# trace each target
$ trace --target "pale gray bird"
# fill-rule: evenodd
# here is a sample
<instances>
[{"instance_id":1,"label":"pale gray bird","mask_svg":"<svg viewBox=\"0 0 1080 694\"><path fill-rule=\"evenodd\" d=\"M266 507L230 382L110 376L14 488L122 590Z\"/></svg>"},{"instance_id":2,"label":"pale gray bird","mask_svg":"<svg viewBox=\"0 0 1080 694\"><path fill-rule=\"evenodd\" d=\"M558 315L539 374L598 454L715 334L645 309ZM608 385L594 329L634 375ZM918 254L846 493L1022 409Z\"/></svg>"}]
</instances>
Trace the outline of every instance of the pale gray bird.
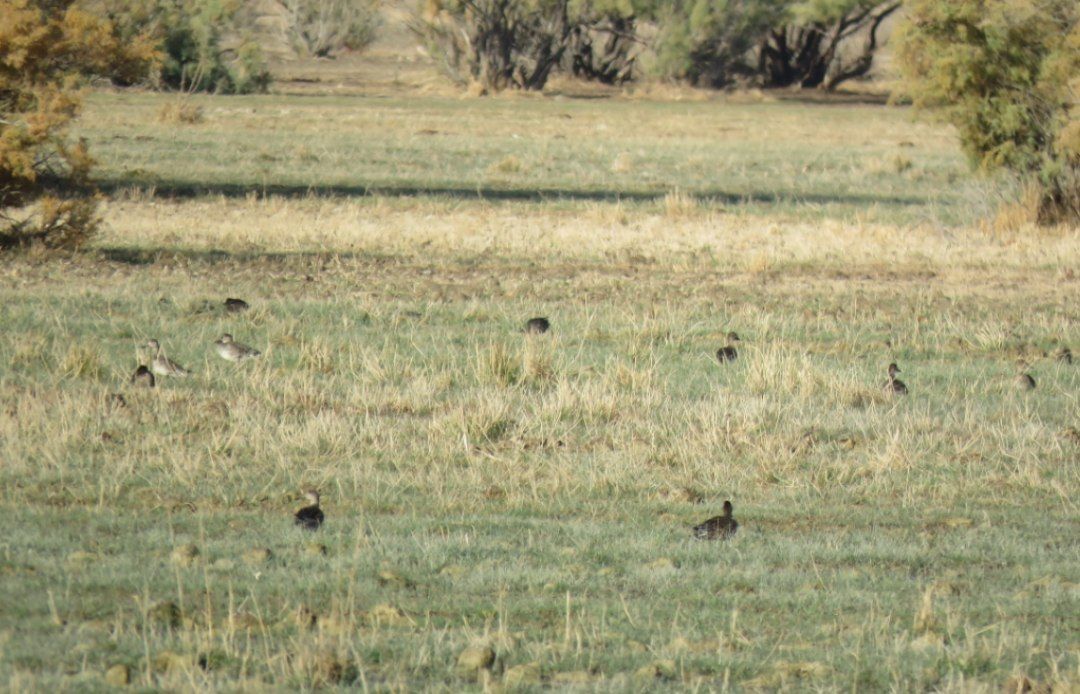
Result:
<instances>
[{"instance_id":1,"label":"pale gray bird","mask_svg":"<svg viewBox=\"0 0 1080 694\"><path fill-rule=\"evenodd\" d=\"M228 361L237 362L257 357L262 353L246 345L236 342L231 334L226 333L222 335L220 339L214 342L215 350L220 357Z\"/></svg>"}]
</instances>

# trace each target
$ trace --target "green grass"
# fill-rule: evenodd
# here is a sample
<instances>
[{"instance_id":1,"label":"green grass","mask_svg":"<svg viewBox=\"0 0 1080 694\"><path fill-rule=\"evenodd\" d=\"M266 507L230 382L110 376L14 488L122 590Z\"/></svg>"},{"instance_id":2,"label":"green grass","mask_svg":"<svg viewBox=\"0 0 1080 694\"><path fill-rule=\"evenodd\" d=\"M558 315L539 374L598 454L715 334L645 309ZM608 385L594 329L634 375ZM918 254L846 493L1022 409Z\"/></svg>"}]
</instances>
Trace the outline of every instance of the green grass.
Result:
<instances>
[{"instance_id":1,"label":"green grass","mask_svg":"<svg viewBox=\"0 0 1080 694\"><path fill-rule=\"evenodd\" d=\"M102 164L102 181L111 186L155 187L160 191L237 193L246 188L287 195L314 193L429 195L471 199L542 201L546 205L598 200L649 203L679 190L710 206L804 219L824 216L888 221L960 223L988 209L982 198L997 184L972 182L949 129L914 121L909 108L785 103L666 102L515 99L400 99L266 96L194 99L206 115L200 124L159 123L156 116L167 99L149 94L92 98L79 134L88 138Z\"/></svg>"},{"instance_id":2,"label":"green grass","mask_svg":"<svg viewBox=\"0 0 1080 694\"><path fill-rule=\"evenodd\" d=\"M633 145L692 192L730 187L726 172L709 177L679 162L694 140L693 127L759 115L769 126L758 139L735 143L745 174L756 150L781 155L772 133L784 118L809 133L825 120L886 151L881 134L923 130L947 143L947 135L892 110L781 104L295 99L207 99L208 122L172 132L151 122L162 98L98 95L91 106L110 121L88 129L105 180L120 180L123 166L149 167L181 189L252 184L241 149L194 157L191 141L232 137L213 114L251 104L291 109L299 135L257 112L230 126L273 151L340 136L356 149L304 174L276 161L267 176L275 196L209 195L174 200L122 191L104 206L107 229L92 250L67 258L12 257L0 270L0 650L0 683L11 690L104 689L107 668L125 663L141 688L236 690L342 688L385 690L537 689L630 690L998 691L1022 677L1066 691L1080 680L1080 513L1079 369L1049 356L1060 345L1080 345L1075 309L1080 236L1074 228L1040 235L906 223L906 213L882 203L880 221L869 220L864 203L727 205L663 194L656 201L491 199L429 191L490 185L491 189L653 190L644 178L599 167L615 151L615 133L575 154L569 143L556 145L570 170L486 171L500 133L545 112L574 111L551 129L618 119L683 123ZM380 146L398 152L427 118L462 128L454 141L418 135L446 163L406 180L403 167L366 158ZM195 376L140 392L127 385L139 344L153 336ZM695 543L689 530L731 498L741 529L728 543ZM324 136L302 113L319 111L399 121L383 140L326 120ZM416 186L426 193L384 191L370 198L292 196L306 176L317 186ZM306 486L319 487L329 522L315 535L291 527ZM236 366L217 359L209 345L224 331L265 352L261 360ZM835 171L804 182L746 175L753 190L841 189ZM957 187L916 193L918 210L972 210ZM478 642L494 648L495 666L475 677L454 667L462 650ZM893 400L880 390L888 361L898 361L912 394ZM729 329L743 336L738 361L722 366L712 356ZM903 176L864 177L862 194L887 199ZM833 142L807 143L793 159L839 161ZM1028 360L1039 387L1019 392L1011 381L1020 355ZM519 329L534 314L552 318L552 334L526 337ZM242 296L253 308L237 316L203 306ZM191 542L200 552L190 565L171 561L173 550ZM269 562L248 564L246 551L269 548ZM933 155L917 146L915 167L932 166ZM140 146L105 133L154 136ZM529 161L529 142L503 155ZM113 392L124 393L127 408L107 407Z\"/></svg>"}]
</instances>

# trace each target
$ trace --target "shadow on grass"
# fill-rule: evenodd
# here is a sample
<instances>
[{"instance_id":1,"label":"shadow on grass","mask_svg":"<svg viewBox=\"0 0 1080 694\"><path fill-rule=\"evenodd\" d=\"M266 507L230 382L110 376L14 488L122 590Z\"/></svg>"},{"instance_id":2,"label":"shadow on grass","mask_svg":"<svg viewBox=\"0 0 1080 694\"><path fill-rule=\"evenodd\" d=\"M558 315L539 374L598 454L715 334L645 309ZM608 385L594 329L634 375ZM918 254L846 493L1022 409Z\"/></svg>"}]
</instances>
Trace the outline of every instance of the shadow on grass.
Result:
<instances>
[{"instance_id":1,"label":"shadow on grass","mask_svg":"<svg viewBox=\"0 0 1080 694\"><path fill-rule=\"evenodd\" d=\"M652 202L664 199L671 191L600 190L547 188L444 187L440 186L362 185L210 184L168 181L106 180L95 183L101 192L111 194L133 189L151 189L157 197L187 199L208 196L222 196L228 198L244 198L253 195L260 198L355 197L375 196L394 197L443 197L464 200L484 200L514 202L547 202L570 201L595 202ZM717 190L683 191L700 201L734 205L756 204L771 205L802 203L820 204L918 206L928 204L923 197L850 193L757 192L739 193Z\"/></svg>"},{"instance_id":2,"label":"shadow on grass","mask_svg":"<svg viewBox=\"0 0 1080 694\"><path fill-rule=\"evenodd\" d=\"M302 267L315 271L329 259L342 260L361 259L365 262L375 264L389 260L389 256L373 253L359 253L348 251L292 251L288 252L255 250L251 251L229 251L217 249L177 249L156 247L146 248L136 248L117 246L95 247L93 252L103 260L131 266L147 266L165 263L188 263L211 265L226 263L235 264L255 264L267 267Z\"/></svg>"}]
</instances>

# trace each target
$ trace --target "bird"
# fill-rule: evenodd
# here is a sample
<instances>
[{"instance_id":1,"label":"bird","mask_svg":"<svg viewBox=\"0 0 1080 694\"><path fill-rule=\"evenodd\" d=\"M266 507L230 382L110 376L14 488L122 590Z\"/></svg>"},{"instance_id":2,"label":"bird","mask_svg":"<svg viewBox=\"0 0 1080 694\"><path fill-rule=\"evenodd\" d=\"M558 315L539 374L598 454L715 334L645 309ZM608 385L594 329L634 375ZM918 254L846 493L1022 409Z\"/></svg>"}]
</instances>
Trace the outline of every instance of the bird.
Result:
<instances>
[{"instance_id":1,"label":"bird","mask_svg":"<svg viewBox=\"0 0 1080 694\"><path fill-rule=\"evenodd\" d=\"M154 356L151 363L151 369L155 375L165 376L186 377L190 375L189 371L180 365L171 360L163 353L161 345L157 339L150 339L147 343L146 347L154 352Z\"/></svg>"},{"instance_id":2,"label":"bird","mask_svg":"<svg viewBox=\"0 0 1080 694\"><path fill-rule=\"evenodd\" d=\"M725 500L723 506L723 515L713 517L693 527L694 539L706 540L727 539L734 535L738 528L738 523L733 517L733 506L729 500Z\"/></svg>"},{"instance_id":3,"label":"bird","mask_svg":"<svg viewBox=\"0 0 1080 694\"><path fill-rule=\"evenodd\" d=\"M737 333L733 331L727 334L727 338L730 343L726 346L722 347L717 351L716 356L719 362L722 363L735 360L738 355L737 350L733 343L742 341Z\"/></svg>"},{"instance_id":4,"label":"bird","mask_svg":"<svg viewBox=\"0 0 1080 694\"><path fill-rule=\"evenodd\" d=\"M902 381L896 378L896 374L901 372L895 362L889 364L888 369L889 379L884 385L885 392L891 394L904 395L908 393L908 388Z\"/></svg>"},{"instance_id":5,"label":"bird","mask_svg":"<svg viewBox=\"0 0 1080 694\"><path fill-rule=\"evenodd\" d=\"M227 333L222 335L220 339L214 342L215 350L220 357L228 361L237 362L260 356L260 352L246 345L234 341L233 336Z\"/></svg>"},{"instance_id":6,"label":"bird","mask_svg":"<svg viewBox=\"0 0 1080 694\"><path fill-rule=\"evenodd\" d=\"M140 364L130 378L130 383L138 387L144 387L151 388L155 386L155 378L153 373L144 365Z\"/></svg>"},{"instance_id":7,"label":"bird","mask_svg":"<svg viewBox=\"0 0 1080 694\"><path fill-rule=\"evenodd\" d=\"M1068 347L1061 347L1053 353L1056 359L1067 364L1072 364L1073 358L1071 351Z\"/></svg>"},{"instance_id":8,"label":"bird","mask_svg":"<svg viewBox=\"0 0 1080 694\"><path fill-rule=\"evenodd\" d=\"M309 505L298 510L294 515L294 524L306 530L313 531L319 529L324 521L325 516L319 505L320 501L319 492L313 489L305 490L305 498L309 501Z\"/></svg>"},{"instance_id":9,"label":"bird","mask_svg":"<svg viewBox=\"0 0 1080 694\"><path fill-rule=\"evenodd\" d=\"M1028 361L1022 358L1016 359L1017 374L1013 379L1016 387L1022 390L1031 390L1036 388L1036 383L1034 378L1030 375L1029 371L1030 365Z\"/></svg>"},{"instance_id":10,"label":"bird","mask_svg":"<svg viewBox=\"0 0 1080 694\"><path fill-rule=\"evenodd\" d=\"M224 306L227 311L233 313L237 313L245 311L249 308L249 304L244 300L237 298L233 298L229 297L224 302Z\"/></svg>"},{"instance_id":11,"label":"bird","mask_svg":"<svg viewBox=\"0 0 1080 694\"><path fill-rule=\"evenodd\" d=\"M523 332L527 334L539 334L546 333L550 328L550 321L545 317L535 317L528 320L525 325Z\"/></svg>"},{"instance_id":12,"label":"bird","mask_svg":"<svg viewBox=\"0 0 1080 694\"><path fill-rule=\"evenodd\" d=\"M111 393L106 396L106 400L105 400L107 408L112 408L119 409L127 407L127 402L121 393Z\"/></svg>"}]
</instances>

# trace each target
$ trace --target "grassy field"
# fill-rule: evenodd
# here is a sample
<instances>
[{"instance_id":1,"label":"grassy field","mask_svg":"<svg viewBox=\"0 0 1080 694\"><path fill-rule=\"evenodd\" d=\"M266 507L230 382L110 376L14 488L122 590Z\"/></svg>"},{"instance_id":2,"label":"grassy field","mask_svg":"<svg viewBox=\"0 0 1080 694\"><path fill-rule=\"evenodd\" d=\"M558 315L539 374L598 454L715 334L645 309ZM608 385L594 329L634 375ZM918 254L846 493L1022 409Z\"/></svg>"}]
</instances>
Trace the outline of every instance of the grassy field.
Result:
<instances>
[{"instance_id":1,"label":"grassy field","mask_svg":"<svg viewBox=\"0 0 1080 694\"><path fill-rule=\"evenodd\" d=\"M1060 346L1080 347L1080 229L1013 230L984 217L1010 193L997 183L970 179L950 132L888 107L777 102L303 97L204 98L201 123L158 122L168 96L97 94L79 129L100 161L106 228L89 251L69 258L10 257L0 267L0 685L13 691L106 690L106 672L142 688L236 690L346 688L411 691L476 689L921 691L1071 691L1080 685L1080 368L1049 356ZM195 375L143 391L127 385L139 345L154 336ZM728 543L693 542L689 527L718 511L731 498L741 529ZM290 525L305 486L321 489L328 525L312 535ZM211 342L226 331L265 353L258 361L229 365L211 353ZM897 360L911 395L889 398L882 389L887 363ZM743 336L738 361L720 366L713 356L730 329ZM520 325L536 314L552 319L551 334L523 336ZM1016 358L1028 360L1037 389L1015 388ZM219 308L226 295L246 298L252 310L234 316ZM459 665L460 658L495 654L488 668Z\"/></svg>"}]
</instances>

